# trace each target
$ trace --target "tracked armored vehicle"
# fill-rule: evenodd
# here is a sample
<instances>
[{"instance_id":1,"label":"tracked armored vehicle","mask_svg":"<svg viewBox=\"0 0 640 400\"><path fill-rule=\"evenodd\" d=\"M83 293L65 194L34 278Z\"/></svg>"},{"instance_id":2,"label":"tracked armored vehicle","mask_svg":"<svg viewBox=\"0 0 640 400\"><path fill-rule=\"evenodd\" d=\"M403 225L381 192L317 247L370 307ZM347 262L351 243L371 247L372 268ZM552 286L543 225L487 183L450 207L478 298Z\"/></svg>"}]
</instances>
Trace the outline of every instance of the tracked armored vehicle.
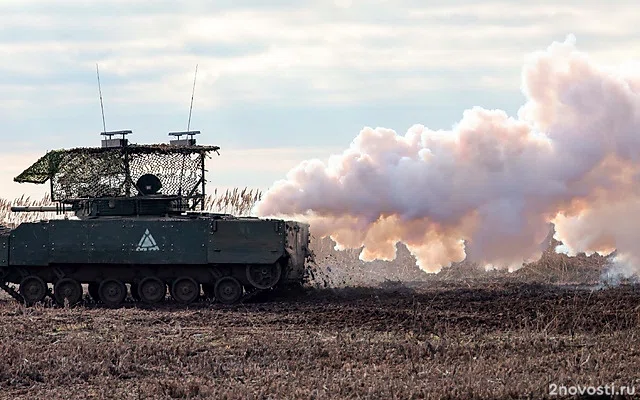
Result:
<instances>
[{"instance_id":1,"label":"tracked armored vehicle","mask_svg":"<svg viewBox=\"0 0 640 400\"><path fill-rule=\"evenodd\" d=\"M177 303L187 304L205 298L228 304L236 303L260 291L300 284L304 278L309 240L308 225L292 221L236 216L205 211L205 160L212 151L218 153L219 147L197 145L194 137L199 131L169 133L175 138L166 144L138 145L129 143L127 137L132 131L105 132L101 147L50 151L15 178L16 182L43 184L49 181L53 207L12 207L13 212L49 212L64 213L66 217L21 224L13 229L0 229L0 287L20 301L33 305L51 295L58 304L76 304L87 298L82 291L85 283L92 299L111 307L119 307L127 298L153 305L165 300L168 292Z\"/></svg>"}]
</instances>

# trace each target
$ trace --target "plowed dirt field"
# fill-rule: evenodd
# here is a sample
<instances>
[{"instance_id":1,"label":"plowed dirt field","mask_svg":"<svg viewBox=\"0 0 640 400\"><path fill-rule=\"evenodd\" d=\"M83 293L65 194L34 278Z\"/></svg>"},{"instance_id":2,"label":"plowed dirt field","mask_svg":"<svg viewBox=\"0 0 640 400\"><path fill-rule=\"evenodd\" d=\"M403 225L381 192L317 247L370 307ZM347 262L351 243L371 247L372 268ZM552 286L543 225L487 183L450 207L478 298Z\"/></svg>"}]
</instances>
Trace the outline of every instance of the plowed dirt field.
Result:
<instances>
[{"instance_id":1,"label":"plowed dirt field","mask_svg":"<svg viewBox=\"0 0 640 400\"><path fill-rule=\"evenodd\" d=\"M366 398L381 399L442 398L551 398L550 385L635 385L640 392L640 287L632 286L601 288L596 286L544 285L497 280L478 282L426 282L370 288L315 289L234 306L201 303L187 308L168 303L154 309L132 305L114 311L89 304L69 309L48 306L24 307L4 297L0 302L0 399L70 399L93 398L145 399L183 398L312 399Z\"/></svg>"}]
</instances>

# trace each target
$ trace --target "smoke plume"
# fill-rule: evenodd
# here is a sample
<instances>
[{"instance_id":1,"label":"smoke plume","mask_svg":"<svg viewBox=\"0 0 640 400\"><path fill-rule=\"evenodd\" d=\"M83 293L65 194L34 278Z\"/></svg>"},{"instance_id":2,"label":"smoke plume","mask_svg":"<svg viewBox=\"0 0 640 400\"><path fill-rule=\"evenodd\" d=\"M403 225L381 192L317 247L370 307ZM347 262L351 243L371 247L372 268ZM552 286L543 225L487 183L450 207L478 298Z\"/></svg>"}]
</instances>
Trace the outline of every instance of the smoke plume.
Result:
<instances>
[{"instance_id":1,"label":"smoke plume","mask_svg":"<svg viewBox=\"0 0 640 400\"><path fill-rule=\"evenodd\" d=\"M421 125L412 126L404 136L385 128L364 128L343 153L329 157L328 164L316 159L303 162L288 173L286 179L275 183L254 210L258 215L296 218L310 222L314 235L332 237L340 248L362 248L361 260L394 259L398 242L403 242L416 257L421 268L432 273L451 263L466 259L497 267L516 267L539 258L551 223L555 224L555 238L563 242L568 253L587 252L609 253L615 249L635 266L640 259L640 225L636 221L640 213L640 76L623 75L595 64L575 47L575 38L571 36L563 43L554 42L546 51L532 54L522 69L522 88L526 101L514 119L501 110L489 110L478 107L465 111L460 121L450 130L433 131Z\"/></svg>"}]
</instances>

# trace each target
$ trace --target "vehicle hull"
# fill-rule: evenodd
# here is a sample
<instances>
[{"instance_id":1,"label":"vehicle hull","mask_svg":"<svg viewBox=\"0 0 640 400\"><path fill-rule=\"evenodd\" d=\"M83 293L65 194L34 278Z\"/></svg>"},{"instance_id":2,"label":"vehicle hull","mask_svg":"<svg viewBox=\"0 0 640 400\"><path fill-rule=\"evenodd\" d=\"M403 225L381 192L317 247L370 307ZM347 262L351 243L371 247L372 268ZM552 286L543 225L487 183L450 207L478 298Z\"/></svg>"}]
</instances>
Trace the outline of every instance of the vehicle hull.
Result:
<instances>
[{"instance_id":1,"label":"vehicle hull","mask_svg":"<svg viewBox=\"0 0 640 400\"><path fill-rule=\"evenodd\" d=\"M268 288L302 283L305 273L305 264L308 254L309 234L308 225L298 222L273 219L243 218L217 214L200 213L196 215L155 217L108 217L89 219L68 219L24 223L0 236L0 277L2 282L20 284L25 278L35 276L52 285L64 278L72 279L82 284L98 284L110 278L135 286L148 277L158 278L170 288L175 279L187 277L206 287L212 287L223 277L232 277L242 284L246 291L261 289L249 275L249 268L268 267L277 272L277 282L267 282Z\"/></svg>"}]
</instances>

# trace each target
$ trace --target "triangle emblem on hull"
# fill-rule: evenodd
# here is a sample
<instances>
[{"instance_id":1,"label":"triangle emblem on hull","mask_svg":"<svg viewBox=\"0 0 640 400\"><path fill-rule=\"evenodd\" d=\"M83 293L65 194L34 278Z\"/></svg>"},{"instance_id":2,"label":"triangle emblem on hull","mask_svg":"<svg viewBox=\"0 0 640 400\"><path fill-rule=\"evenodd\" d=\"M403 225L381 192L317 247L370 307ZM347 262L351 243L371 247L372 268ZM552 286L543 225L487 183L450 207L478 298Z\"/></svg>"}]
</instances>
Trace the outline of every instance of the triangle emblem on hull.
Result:
<instances>
[{"instance_id":1,"label":"triangle emblem on hull","mask_svg":"<svg viewBox=\"0 0 640 400\"><path fill-rule=\"evenodd\" d=\"M142 251L158 251L160 250L154 238L148 229L146 229L137 246L135 250L139 252Z\"/></svg>"}]
</instances>

